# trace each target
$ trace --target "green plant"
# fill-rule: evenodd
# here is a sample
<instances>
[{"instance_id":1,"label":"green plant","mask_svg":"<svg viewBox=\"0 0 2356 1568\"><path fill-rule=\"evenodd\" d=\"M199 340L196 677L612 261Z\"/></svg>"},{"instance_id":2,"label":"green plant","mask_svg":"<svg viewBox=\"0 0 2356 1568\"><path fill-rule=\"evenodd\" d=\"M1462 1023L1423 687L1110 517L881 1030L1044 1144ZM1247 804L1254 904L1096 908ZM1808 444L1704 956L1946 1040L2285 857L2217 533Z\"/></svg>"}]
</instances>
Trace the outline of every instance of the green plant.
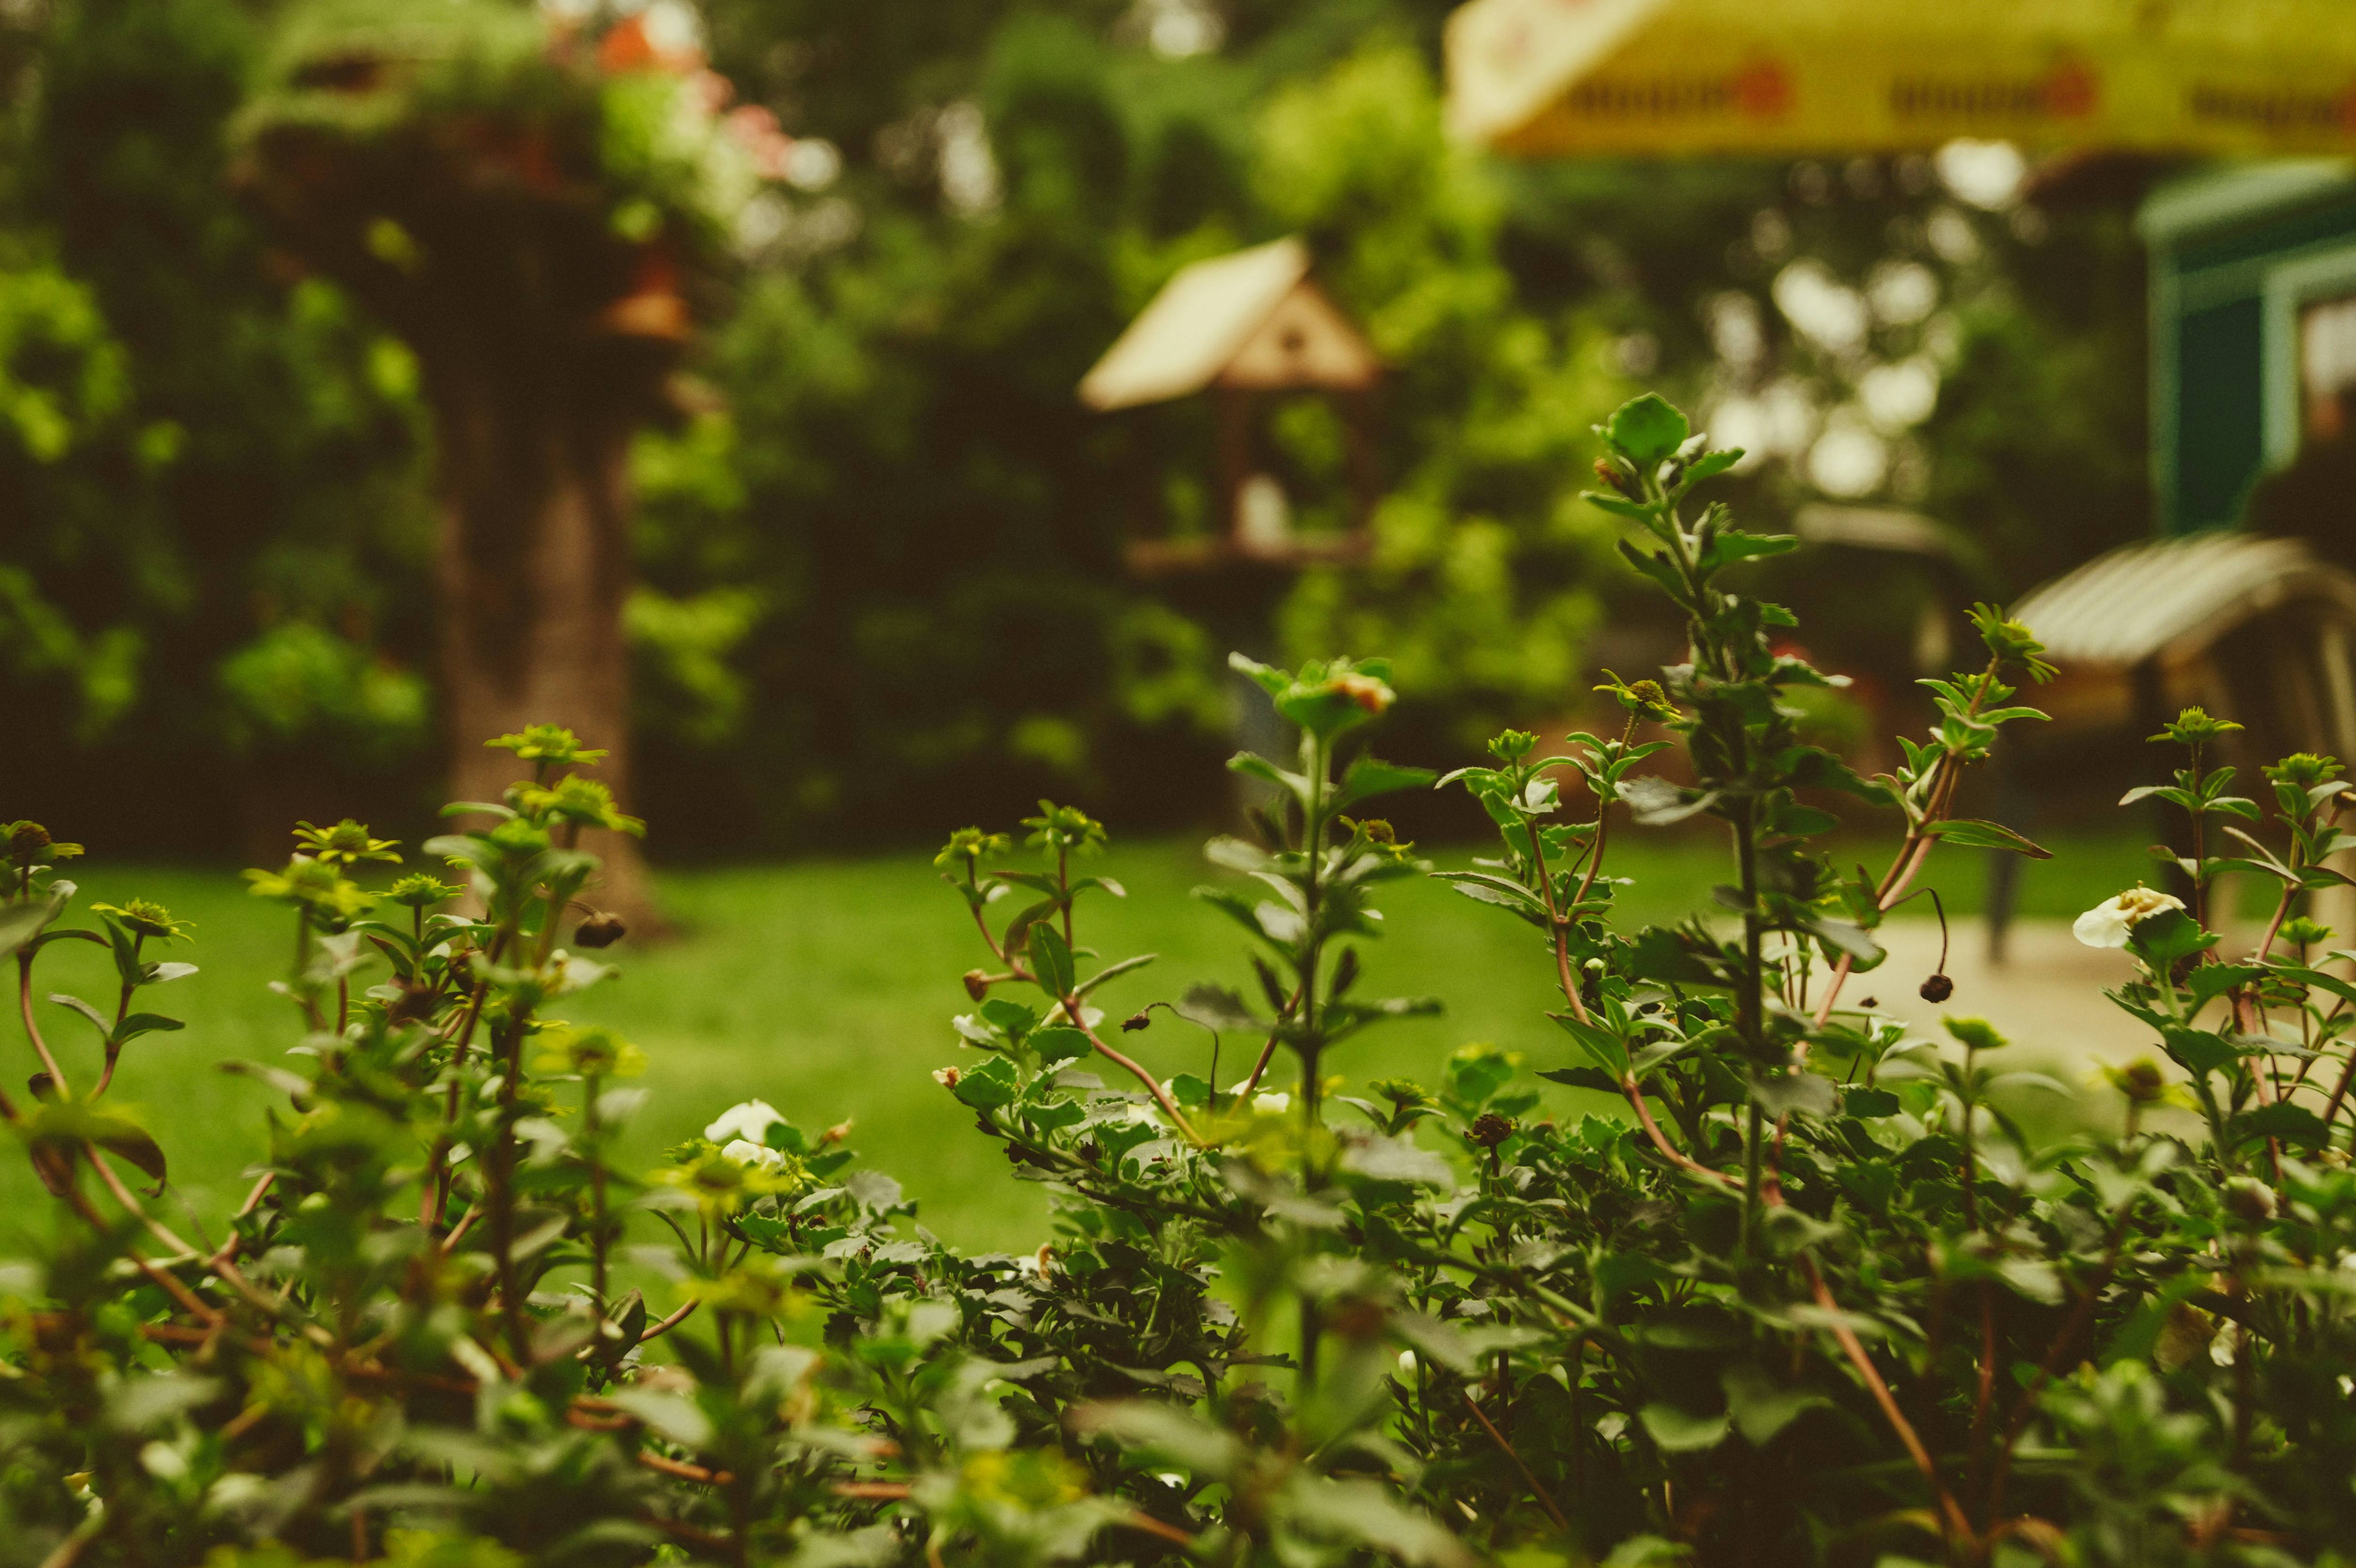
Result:
<instances>
[{"instance_id":1,"label":"green plant","mask_svg":"<svg viewBox=\"0 0 2356 1568\"><path fill-rule=\"evenodd\" d=\"M2009 683L2050 673L2021 627L1983 609L1985 664L1931 688L1942 721L1891 775L1864 780L1798 738L1781 692L1825 680L1770 640L1789 618L1732 585L1741 563L1786 548L1687 497L1725 464L1665 402L1643 398L1610 420L1600 504L1637 528L1626 554L1687 616L1689 661L1606 689L1628 715L1619 736L1502 734L1486 763L1453 774L1500 829L1501 854L1450 881L1525 923L1560 992L1566 1061L1542 1076L1617 1096L1628 1116L1551 1120L1511 1053L1467 1045L1423 1083L1348 1083L1352 1041L1431 1002L1371 995L1380 889L1429 869L1365 805L1431 777L1376 760L1361 739L1395 699L1379 660L1241 667L1301 733L1294 756L1235 760L1268 791L1251 832L1209 848L1237 880L1202 891L1250 943L1256 995L1198 985L1116 1022L1090 999L1152 960L1096 952L1087 912L1125 890L1085 869L1105 830L1080 811L1043 802L1026 840L966 828L937 857L983 947L941 1087L1056 1205L1055 1231L1033 1253L967 1255L919 1226L899 1184L756 1097L725 1110L649 1173L618 1166L614 1136L641 1103L628 1042L560 1020L563 998L603 979L584 830L629 831L571 733L544 725L498 741L529 775L423 851L466 886L410 869L359 823L303 827L294 860L252 881L295 918L289 997L303 1029L287 1065L245 1067L286 1095L248 1199L219 1244L160 1211L167 1149L39 1031L33 970L56 941L105 944L121 983L112 1008L60 997L98 1029L105 1063L174 1021L136 1003L189 969L150 955L187 933L153 903L94 906L102 930L64 925L72 847L14 823L1 923L41 1077L0 1108L60 1207L52 1243L0 1269L0 1563L1218 1563L2334 1564L2356 1534L2348 1260L2356 1258L2356 1181L2346 1151L2348 983L2301 897L2333 881L2349 787L2328 759L2293 756L2268 772L2283 848L2235 826L2244 855L2189 857L2194 900L2131 889L2080 922L2136 966L2115 995L2182 1071L2120 1069L2121 1127L2035 1144L2007 1107L2056 1083L2002 1068L2006 1040L1980 1019L1949 1017L1943 1048L1847 994L1886 959L1873 934L1944 844L2041 850L1954 809L1959 779L2027 709ZM1614 832L1700 816L1725 825L1735 865L1710 916L1628 931L1615 922ZM2285 891L2255 950L2230 962L2201 922L2208 882L2224 869L2273 876ZM2190 711L2169 731L2194 754L2164 797L2204 818L2265 823L2206 760L2217 724ZM1888 869L1839 873L1815 849L1842 793L1899 816ZM2148 1124L2170 1098L2203 1112L2200 1140ZM1682 783L1640 771L1673 745Z\"/></svg>"}]
</instances>

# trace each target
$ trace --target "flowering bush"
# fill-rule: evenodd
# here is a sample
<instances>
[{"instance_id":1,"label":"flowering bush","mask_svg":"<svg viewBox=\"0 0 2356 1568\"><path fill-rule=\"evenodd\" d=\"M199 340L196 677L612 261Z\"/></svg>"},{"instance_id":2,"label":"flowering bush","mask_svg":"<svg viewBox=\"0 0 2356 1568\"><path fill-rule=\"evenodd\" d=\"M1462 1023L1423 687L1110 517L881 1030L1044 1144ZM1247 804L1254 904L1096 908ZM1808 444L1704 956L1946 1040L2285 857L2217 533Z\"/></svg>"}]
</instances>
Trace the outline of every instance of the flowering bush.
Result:
<instances>
[{"instance_id":1,"label":"flowering bush","mask_svg":"<svg viewBox=\"0 0 2356 1568\"><path fill-rule=\"evenodd\" d=\"M2165 1056L2113 1073L2123 1100L2059 1141L2026 1137L2008 1107L2062 1084L2003 1067L2003 1037L1970 1017L1925 1040L1852 993L1886 958L1875 931L1947 845L2044 852L2000 827L1955 815L1959 779L2018 720L2013 685L2051 674L2023 629L1984 609L1985 663L1933 687L1941 722L1874 780L1797 740L1783 693L1827 679L1772 643L1789 617L1729 583L1740 563L1788 548L1686 497L1729 462L1649 398L1612 416L1598 503L1634 526L1625 553L1689 618L1691 658L1655 678L1607 684L1627 723L1552 752L1515 731L1447 780L1378 761L1361 741L1393 699L1379 660L1247 670L1300 733L1297 753L1235 762L1267 790L1251 835L1208 848L1236 880L1200 891L1251 949L1251 994L1195 985L1116 1023L1091 998L1151 961L1089 946L1089 911L1124 890L1085 868L1105 832L1080 811L1044 804L1025 842L968 828L938 856L980 944L942 1093L1057 1203L1055 1232L1033 1255L967 1254L918 1225L901 1188L846 1145L757 1098L726 1109L650 1173L616 1165L614 1138L643 1098L628 1042L557 1019L619 930L593 906L584 828L629 829L562 730L504 737L526 777L423 851L450 883L354 823L301 830L301 854L252 888L293 912L300 1041L285 1065L240 1065L281 1094L248 1197L218 1241L162 1203L172 1128L143 1129L104 1097L118 1053L175 1022L145 999L189 972L169 911L129 901L70 924L69 846L15 823L1 922L39 1076L0 1108L62 1212L52 1243L0 1269L0 1563L280 1567L316 1560L425 1564L1333 1563L2343 1564L2356 1534L2356 1181L2344 1152L2351 985L2301 899L2332 881L2350 787L2315 756L2266 770L2274 819L2208 762L2217 723L2190 712L2167 735L2190 759L2160 795L2200 826L2177 896L2130 890L2080 923L2134 964L2115 997ZM1551 1079L1616 1110L1551 1116L1513 1057L1486 1047L1351 1092L1355 1037L1437 1003L1375 991L1381 890L1430 873L1515 920L1561 995ZM1709 917L1633 930L1615 916L1614 834L1702 816L1725 826L1734 866ZM1494 859L1436 874L1367 805L1436 783L1468 792L1500 834ZM121 984L112 1008L59 997L99 1031L96 1053L56 1051L30 999L40 955L60 940L108 947ZM2254 948L2228 959L2205 905L2227 869L2278 882L2279 903ZM1820 848L1841 795L1898 817L1886 869L1838 871ZM1645 773L1651 723L1684 746L1683 784ZM2147 1115L2171 1100L2201 1113L2197 1137Z\"/></svg>"}]
</instances>

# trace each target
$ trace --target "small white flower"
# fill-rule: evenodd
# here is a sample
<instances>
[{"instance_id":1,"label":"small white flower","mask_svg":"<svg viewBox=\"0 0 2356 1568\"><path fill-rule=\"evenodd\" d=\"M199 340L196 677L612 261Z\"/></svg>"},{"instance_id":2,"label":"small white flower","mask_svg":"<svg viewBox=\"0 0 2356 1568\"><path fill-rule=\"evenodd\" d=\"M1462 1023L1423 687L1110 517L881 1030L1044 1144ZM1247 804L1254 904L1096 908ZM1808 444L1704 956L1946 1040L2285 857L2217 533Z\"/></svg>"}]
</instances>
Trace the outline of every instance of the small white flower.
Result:
<instances>
[{"instance_id":1,"label":"small white flower","mask_svg":"<svg viewBox=\"0 0 2356 1568\"><path fill-rule=\"evenodd\" d=\"M1255 1093L1252 1103L1254 1112L1258 1115L1280 1115L1288 1112L1290 1102L1290 1093L1282 1092Z\"/></svg>"},{"instance_id":2,"label":"small white flower","mask_svg":"<svg viewBox=\"0 0 2356 1568\"><path fill-rule=\"evenodd\" d=\"M704 1129L704 1137L715 1143L725 1143L733 1139L747 1140L758 1145L765 1141L770 1124L786 1121L785 1117L765 1101L753 1099L730 1107Z\"/></svg>"},{"instance_id":3,"label":"small white flower","mask_svg":"<svg viewBox=\"0 0 2356 1568\"><path fill-rule=\"evenodd\" d=\"M2081 914L2073 923L2073 935L2083 944L2097 948L2120 948L2126 946L2132 928L2145 919L2167 910L2183 910L2183 902L2173 896L2141 886L2129 890Z\"/></svg>"},{"instance_id":4,"label":"small white flower","mask_svg":"<svg viewBox=\"0 0 2356 1568\"><path fill-rule=\"evenodd\" d=\"M781 1168L786 1160L784 1155L757 1143L739 1138L727 1143L722 1149L723 1157L745 1165Z\"/></svg>"},{"instance_id":5,"label":"small white flower","mask_svg":"<svg viewBox=\"0 0 2356 1568\"><path fill-rule=\"evenodd\" d=\"M1397 1359L1399 1374L1404 1378L1413 1378L1416 1374L1418 1363L1414 1353L1410 1349L1399 1352Z\"/></svg>"}]
</instances>

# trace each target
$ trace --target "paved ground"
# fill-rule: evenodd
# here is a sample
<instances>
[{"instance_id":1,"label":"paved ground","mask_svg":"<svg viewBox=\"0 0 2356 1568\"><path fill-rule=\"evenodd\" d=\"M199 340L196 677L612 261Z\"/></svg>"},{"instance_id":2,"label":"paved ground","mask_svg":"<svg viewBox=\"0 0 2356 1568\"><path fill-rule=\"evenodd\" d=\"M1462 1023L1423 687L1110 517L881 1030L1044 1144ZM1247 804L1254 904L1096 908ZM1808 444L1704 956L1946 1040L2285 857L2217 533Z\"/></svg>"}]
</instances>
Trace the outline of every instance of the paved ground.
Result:
<instances>
[{"instance_id":1,"label":"paved ground","mask_svg":"<svg viewBox=\"0 0 2356 1568\"><path fill-rule=\"evenodd\" d=\"M2017 922L2010 933L2006 963L1991 965L1985 931L1977 920L1953 922L1946 971L1955 988L1944 1005L1922 1001L1918 987L1937 964L1941 942L1936 922L1911 920L1892 921L1880 933L1890 959L1873 973L1851 979L1843 1000L1876 997L1886 1010L1931 1029L1943 1014L1984 1017L2027 1051L2090 1072L2096 1061L2117 1064L2143 1055L2159 1056L2149 1029L2121 1010L2102 993L2131 977L2133 964L2123 951L2093 949L2077 943L2063 922Z\"/></svg>"},{"instance_id":2,"label":"paved ground","mask_svg":"<svg viewBox=\"0 0 2356 1568\"><path fill-rule=\"evenodd\" d=\"M1976 920L1953 922L1946 971L1955 988L1944 1004L1922 1000L1918 988L1938 962L1941 934L1934 920L1892 922L1879 933L1891 956L1879 969L1849 980L1844 1001L1874 997L1887 1010L1944 1041L1941 1015L1984 1017L2019 1048L2013 1067L2035 1067L2071 1087L2075 1105L2052 1108L2060 1122L2047 1120L2044 1093L2014 1109L2052 1128L2072 1124L2113 1126L2123 1107L2115 1091L2102 1082L2096 1067L2149 1057L2176 1076L2148 1029L2119 1008L2103 994L2130 977L2133 963L2122 951L2086 948L2058 921L2019 922L2010 933L2006 963L1990 964L1984 927ZM2197 1117L2165 1111L2145 1125L2201 1136Z\"/></svg>"}]
</instances>

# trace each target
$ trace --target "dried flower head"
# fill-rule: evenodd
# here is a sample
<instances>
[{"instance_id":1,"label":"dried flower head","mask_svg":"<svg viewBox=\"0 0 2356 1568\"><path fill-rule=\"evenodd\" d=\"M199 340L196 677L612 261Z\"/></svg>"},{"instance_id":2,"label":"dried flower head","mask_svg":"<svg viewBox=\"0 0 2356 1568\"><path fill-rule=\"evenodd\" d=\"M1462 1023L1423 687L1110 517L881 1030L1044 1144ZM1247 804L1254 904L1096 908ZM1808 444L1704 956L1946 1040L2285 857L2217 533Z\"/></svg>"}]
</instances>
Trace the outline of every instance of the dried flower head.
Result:
<instances>
[{"instance_id":1,"label":"dried flower head","mask_svg":"<svg viewBox=\"0 0 2356 1568\"><path fill-rule=\"evenodd\" d=\"M584 949L598 950L611 946L624 938L627 933L626 923L620 916L611 912L596 911L584 917L574 929L573 943Z\"/></svg>"},{"instance_id":2,"label":"dried flower head","mask_svg":"<svg viewBox=\"0 0 2356 1568\"><path fill-rule=\"evenodd\" d=\"M1515 1130L1515 1124L1512 1119L1494 1112L1483 1112L1473 1120L1467 1136L1472 1143L1485 1148L1494 1149L1511 1137Z\"/></svg>"}]
</instances>

